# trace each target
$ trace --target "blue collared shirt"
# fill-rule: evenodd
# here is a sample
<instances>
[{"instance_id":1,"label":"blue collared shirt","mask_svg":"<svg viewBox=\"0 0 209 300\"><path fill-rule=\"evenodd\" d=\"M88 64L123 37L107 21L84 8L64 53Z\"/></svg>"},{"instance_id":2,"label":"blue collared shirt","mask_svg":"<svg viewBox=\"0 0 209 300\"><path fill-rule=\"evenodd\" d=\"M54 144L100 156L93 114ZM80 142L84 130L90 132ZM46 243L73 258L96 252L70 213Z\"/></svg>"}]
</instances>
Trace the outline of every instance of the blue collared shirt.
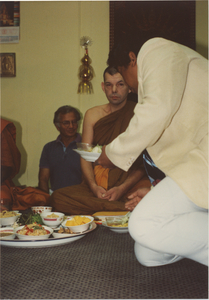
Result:
<instances>
[{"instance_id":1,"label":"blue collared shirt","mask_svg":"<svg viewBox=\"0 0 209 300\"><path fill-rule=\"evenodd\" d=\"M80 155L72 150L77 148L76 143L81 142L81 136L77 133L76 139L70 143L67 147L63 144L61 140L61 136L59 135L56 140L48 143L44 147L41 155L39 167L42 168L46 168L50 169L50 177L51 189L54 191L61 188L73 185L80 184L82 180L82 173L80 163Z\"/></svg>"}]
</instances>

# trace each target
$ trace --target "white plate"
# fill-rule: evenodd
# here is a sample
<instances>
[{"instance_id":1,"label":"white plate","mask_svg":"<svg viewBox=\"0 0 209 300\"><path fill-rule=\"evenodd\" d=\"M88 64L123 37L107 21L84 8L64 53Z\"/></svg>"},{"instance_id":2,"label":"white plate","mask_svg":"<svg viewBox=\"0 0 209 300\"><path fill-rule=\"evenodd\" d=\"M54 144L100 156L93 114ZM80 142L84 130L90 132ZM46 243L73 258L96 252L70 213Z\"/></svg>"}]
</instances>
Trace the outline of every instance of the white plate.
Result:
<instances>
[{"instance_id":1,"label":"white plate","mask_svg":"<svg viewBox=\"0 0 209 300\"><path fill-rule=\"evenodd\" d=\"M101 223L103 224L102 225L106 227L112 231L114 232L121 233L128 233L129 231L128 232L128 227L118 227L108 226L105 221Z\"/></svg>"},{"instance_id":2,"label":"white plate","mask_svg":"<svg viewBox=\"0 0 209 300\"><path fill-rule=\"evenodd\" d=\"M80 150L76 149L72 149L76 152L84 159L87 161L91 162L95 162L99 157L102 154L100 153L96 153L85 151Z\"/></svg>"},{"instance_id":3,"label":"white plate","mask_svg":"<svg viewBox=\"0 0 209 300\"><path fill-rule=\"evenodd\" d=\"M61 245L73 242L81 238L82 238L88 233L94 230L97 226L94 222L90 225L90 229L87 231L83 233L79 234L73 234L67 237L57 238L50 238L43 240L21 240L17 239L11 240L1 240L0 242L0 246L14 247L21 248L19 247L27 248L44 247L48 247Z\"/></svg>"}]
</instances>

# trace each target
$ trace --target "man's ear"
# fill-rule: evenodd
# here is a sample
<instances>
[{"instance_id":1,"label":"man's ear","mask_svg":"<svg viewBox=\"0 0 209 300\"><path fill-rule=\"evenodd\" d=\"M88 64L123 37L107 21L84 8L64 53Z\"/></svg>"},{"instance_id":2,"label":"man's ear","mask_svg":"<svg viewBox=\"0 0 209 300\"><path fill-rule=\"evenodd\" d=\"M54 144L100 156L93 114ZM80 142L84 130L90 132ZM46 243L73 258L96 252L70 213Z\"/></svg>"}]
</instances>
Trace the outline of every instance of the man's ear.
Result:
<instances>
[{"instance_id":1,"label":"man's ear","mask_svg":"<svg viewBox=\"0 0 209 300\"><path fill-rule=\"evenodd\" d=\"M105 92L104 83L103 81L101 84L101 86L103 91Z\"/></svg>"},{"instance_id":2,"label":"man's ear","mask_svg":"<svg viewBox=\"0 0 209 300\"><path fill-rule=\"evenodd\" d=\"M59 131L60 131L60 128L55 124L56 129Z\"/></svg>"},{"instance_id":3,"label":"man's ear","mask_svg":"<svg viewBox=\"0 0 209 300\"><path fill-rule=\"evenodd\" d=\"M135 66L137 62L136 60L137 60L136 56L134 52L130 51L129 53L129 57L131 61L131 63L130 61L131 66Z\"/></svg>"}]
</instances>

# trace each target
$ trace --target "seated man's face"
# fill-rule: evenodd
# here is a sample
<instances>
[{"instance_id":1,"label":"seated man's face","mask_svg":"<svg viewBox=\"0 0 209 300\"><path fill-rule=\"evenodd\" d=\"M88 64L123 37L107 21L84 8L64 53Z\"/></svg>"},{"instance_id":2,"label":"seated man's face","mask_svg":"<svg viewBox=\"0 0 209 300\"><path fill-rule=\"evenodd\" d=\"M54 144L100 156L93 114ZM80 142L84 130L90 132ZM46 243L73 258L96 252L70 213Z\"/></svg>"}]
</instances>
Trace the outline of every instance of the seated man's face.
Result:
<instances>
[{"instance_id":1,"label":"seated man's face","mask_svg":"<svg viewBox=\"0 0 209 300\"><path fill-rule=\"evenodd\" d=\"M56 127L60 132L61 136L66 137L73 137L77 138L76 137L78 127L78 123L75 115L74 112L69 112L71 113L64 114L60 114L59 119L59 128L57 125Z\"/></svg>"},{"instance_id":2,"label":"seated man's face","mask_svg":"<svg viewBox=\"0 0 209 300\"><path fill-rule=\"evenodd\" d=\"M110 75L109 73L105 73L105 82L102 82L102 88L105 93L107 98L111 104L118 105L124 102L127 98L128 94L130 91L121 74L119 73L113 74L115 75Z\"/></svg>"}]
</instances>

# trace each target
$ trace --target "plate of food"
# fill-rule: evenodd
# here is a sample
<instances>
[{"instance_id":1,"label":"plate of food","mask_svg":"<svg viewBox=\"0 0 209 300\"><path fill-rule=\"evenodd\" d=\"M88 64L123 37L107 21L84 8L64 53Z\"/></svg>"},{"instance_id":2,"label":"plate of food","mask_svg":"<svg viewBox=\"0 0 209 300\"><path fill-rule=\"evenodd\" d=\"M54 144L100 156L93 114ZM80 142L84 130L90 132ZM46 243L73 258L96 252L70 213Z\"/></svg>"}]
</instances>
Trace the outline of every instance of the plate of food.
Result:
<instances>
[{"instance_id":1,"label":"plate of food","mask_svg":"<svg viewBox=\"0 0 209 300\"><path fill-rule=\"evenodd\" d=\"M91 162L95 162L99 157L101 154L102 150L102 146L97 145L97 146L92 145L87 143L77 143L77 149L72 149L76 152L84 159L87 161Z\"/></svg>"},{"instance_id":2,"label":"plate of food","mask_svg":"<svg viewBox=\"0 0 209 300\"><path fill-rule=\"evenodd\" d=\"M106 221L106 218L111 216L114 217L123 217L129 213L129 211L99 211L101 212L97 212L92 215L94 218L94 222L99 225L103 225L101 224Z\"/></svg>"},{"instance_id":3,"label":"plate of food","mask_svg":"<svg viewBox=\"0 0 209 300\"><path fill-rule=\"evenodd\" d=\"M104 223L103 221L102 225L110 229L111 231L119 233L127 233L128 231L128 224L129 218L131 213L129 212L123 217L113 217L115 216L106 217Z\"/></svg>"}]
</instances>

